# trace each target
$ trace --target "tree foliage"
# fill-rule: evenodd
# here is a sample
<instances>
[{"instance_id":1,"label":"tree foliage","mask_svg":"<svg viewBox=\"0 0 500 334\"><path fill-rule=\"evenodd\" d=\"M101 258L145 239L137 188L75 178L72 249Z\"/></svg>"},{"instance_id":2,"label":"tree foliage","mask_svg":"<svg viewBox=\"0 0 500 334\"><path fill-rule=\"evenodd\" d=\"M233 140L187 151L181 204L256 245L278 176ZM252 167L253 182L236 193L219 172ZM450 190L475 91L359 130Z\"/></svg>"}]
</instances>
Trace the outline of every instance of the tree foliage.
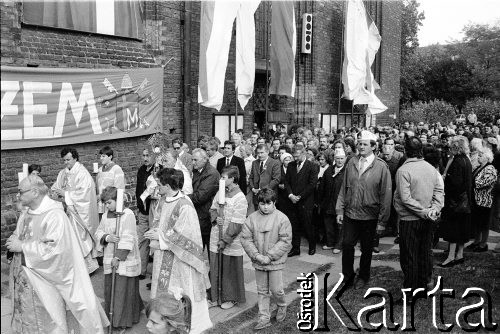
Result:
<instances>
[{"instance_id":1,"label":"tree foliage","mask_svg":"<svg viewBox=\"0 0 500 334\"><path fill-rule=\"evenodd\" d=\"M417 123L423 121L430 124L438 122L441 122L442 124L446 124L456 119L456 115L455 108L450 104L442 100L434 100L429 102L417 102L412 105L406 109L402 110L400 114L400 121L405 122L405 121Z\"/></svg>"},{"instance_id":2,"label":"tree foliage","mask_svg":"<svg viewBox=\"0 0 500 334\"><path fill-rule=\"evenodd\" d=\"M461 110L465 105L467 101L478 97L500 99L500 64L499 60L500 50L500 24L495 26L475 24L470 24L464 27L464 39L449 45L434 45L417 49L406 61L402 62L400 107L403 109L418 101L428 102L437 99L441 99L451 104Z\"/></svg>"},{"instance_id":3,"label":"tree foliage","mask_svg":"<svg viewBox=\"0 0 500 334\"><path fill-rule=\"evenodd\" d=\"M408 59L409 56L413 54L415 50L419 45L418 37L417 34L419 29L422 24L422 20L424 20L425 16L423 12L419 12L418 8L420 4L415 0L403 0L402 4L401 33L401 57L403 62Z\"/></svg>"},{"instance_id":4,"label":"tree foliage","mask_svg":"<svg viewBox=\"0 0 500 334\"><path fill-rule=\"evenodd\" d=\"M481 123L494 122L495 119L500 117L500 104L498 101L494 101L490 99L482 98L478 97L466 102L463 112L466 114L473 112L477 115L478 121L483 122Z\"/></svg>"}]
</instances>

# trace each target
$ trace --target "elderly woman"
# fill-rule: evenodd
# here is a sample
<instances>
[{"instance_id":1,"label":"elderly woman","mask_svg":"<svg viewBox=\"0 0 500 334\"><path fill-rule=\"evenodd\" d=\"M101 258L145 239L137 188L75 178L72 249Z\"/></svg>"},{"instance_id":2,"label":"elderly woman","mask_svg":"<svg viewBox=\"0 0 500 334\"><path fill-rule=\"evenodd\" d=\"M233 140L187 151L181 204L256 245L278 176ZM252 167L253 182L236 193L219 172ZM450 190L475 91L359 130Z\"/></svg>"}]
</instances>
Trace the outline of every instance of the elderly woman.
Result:
<instances>
[{"instance_id":1,"label":"elderly woman","mask_svg":"<svg viewBox=\"0 0 500 334\"><path fill-rule=\"evenodd\" d=\"M473 195L472 215L474 218L474 224L473 228L475 239L473 243L466 248L478 252L484 252L488 250L487 241L489 233L489 227L490 213L493 202L492 192L497 180L497 174L498 172L492 164L493 158L492 151L488 148L485 147L478 150L477 165L472 174L474 197Z\"/></svg>"},{"instance_id":2,"label":"elderly woman","mask_svg":"<svg viewBox=\"0 0 500 334\"><path fill-rule=\"evenodd\" d=\"M156 334L186 334L190 332L191 326L191 320L192 306L190 298L186 294L179 295L176 291L176 294L168 293L162 295L156 298L151 300L146 309L146 313L148 320L146 327L149 333Z\"/></svg>"},{"instance_id":3,"label":"elderly woman","mask_svg":"<svg viewBox=\"0 0 500 334\"><path fill-rule=\"evenodd\" d=\"M185 165L181 162L179 158L175 158L173 150L167 150L161 157L163 166L169 168L173 168L182 172L184 177L184 184L182 190L185 195L189 195L193 193L192 181L191 174Z\"/></svg>"},{"instance_id":4,"label":"elderly woman","mask_svg":"<svg viewBox=\"0 0 500 334\"><path fill-rule=\"evenodd\" d=\"M445 180L445 206L443 212L443 222L441 232L443 239L449 242L449 251L447 259L439 266L443 267L450 267L464 262L463 255L464 244L469 240L472 197L472 167L468 156L469 152L469 143L466 137L462 136L455 136L452 140L450 145L451 161L447 166L444 174Z\"/></svg>"},{"instance_id":5,"label":"elderly woman","mask_svg":"<svg viewBox=\"0 0 500 334\"><path fill-rule=\"evenodd\" d=\"M214 197L210 210L212 221L218 222L211 230L209 251L210 265L210 279L211 283L210 296L211 301L210 306L217 306L219 298L218 293L219 280L222 280L222 289L220 298L221 302L220 308L225 309L231 308L238 303L245 303L245 292L243 266L243 249L240 240L240 233L244 224L248 207L248 203L244 194L240 189L238 185L239 177L239 169L235 166L225 166L221 172L221 177L225 182L225 204L222 208L218 203L219 193ZM219 261L218 252L222 251L222 268L221 277L219 277ZM219 238L219 229L222 229L222 238Z\"/></svg>"},{"instance_id":6,"label":"elderly woman","mask_svg":"<svg viewBox=\"0 0 500 334\"><path fill-rule=\"evenodd\" d=\"M241 157L244 159L246 173L247 183L249 178L253 161L257 159L253 156L253 149L251 145L245 144L247 145L240 145L239 149ZM247 189L240 189L245 193Z\"/></svg>"},{"instance_id":7,"label":"elderly woman","mask_svg":"<svg viewBox=\"0 0 500 334\"><path fill-rule=\"evenodd\" d=\"M287 171L288 166L291 161L293 161L293 156L289 153L286 152L281 154L280 158L281 164L281 174L280 181L278 185L278 195L277 208L281 211L286 214L288 213L288 207L289 201L287 192L285 188L285 179Z\"/></svg>"}]
</instances>

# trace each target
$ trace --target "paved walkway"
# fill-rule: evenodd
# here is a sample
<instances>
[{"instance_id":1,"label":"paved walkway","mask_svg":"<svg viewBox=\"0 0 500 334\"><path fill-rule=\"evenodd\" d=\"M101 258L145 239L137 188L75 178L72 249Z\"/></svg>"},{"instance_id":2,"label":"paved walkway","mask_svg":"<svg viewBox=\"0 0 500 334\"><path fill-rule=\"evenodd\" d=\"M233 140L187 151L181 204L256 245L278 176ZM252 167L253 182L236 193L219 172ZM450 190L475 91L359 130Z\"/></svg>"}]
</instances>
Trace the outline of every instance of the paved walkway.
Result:
<instances>
[{"instance_id":1,"label":"paved walkway","mask_svg":"<svg viewBox=\"0 0 500 334\"><path fill-rule=\"evenodd\" d=\"M330 264L330 268L326 271L330 273L331 282L336 281L341 270L341 254L334 254L330 251L323 250L318 245L317 252L314 256L307 255L307 247L302 247L301 251L303 255L289 258L283 275L285 287L295 282L298 276L302 273L314 272L324 265ZM217 307L210 309L210 317L214 323L224 322L255 306L257 302L257 296L254 270L248 257L245 254L244 261L244 268L246 295L246 303L234 307L228 310L223 310ZM9 267L4 256L1 258L1 333L10 334L11 303L8 282ZM385 237L380 239L380 253L373 255L373 266L389 265L400 271L399 262L387 262L377 260L377 256L385 254L399 254L399 246L394 244L394 237ZM92 276L92 282L97 295L103 302L103 278L102 269L98 269L101 271ZM140 323L125 332L128 334L140 334L147 333L146 326L147 320L145 314L142 314ZM491 231L488 245L490 249L494 249L500 242L500 233L493 232ZM150 279L140 281L140 293L145 302L149 302L149 291L145 288ZM294 290L288 292L286 298L290 302L299 296ZM441 241L435 251L436 253L443 252L446 247L446 243ZM244 323L239 326L242 328L249 325ZM358 266L359 257L355 262L355 266ZM324 277L321 274L320 281ZM307 244L304 240L302 244Z\"/></svg>"}]
</instances>

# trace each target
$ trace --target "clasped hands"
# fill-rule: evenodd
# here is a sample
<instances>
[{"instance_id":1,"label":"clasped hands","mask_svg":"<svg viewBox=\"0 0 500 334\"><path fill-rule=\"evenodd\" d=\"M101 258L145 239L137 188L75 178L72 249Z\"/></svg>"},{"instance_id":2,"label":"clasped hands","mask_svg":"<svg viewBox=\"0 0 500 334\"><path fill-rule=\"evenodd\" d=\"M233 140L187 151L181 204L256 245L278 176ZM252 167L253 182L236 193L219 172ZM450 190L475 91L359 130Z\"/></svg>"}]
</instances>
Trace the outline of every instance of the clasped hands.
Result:
<instances>
[{"instance_id":1,"label":"clasped hands","mask_svg":"<svg viewBox=\"0 0 500 334\"><path fill-rule=\"evenodd\" d=\"M144 233L144 237L151 240L159 240L159 237L158 228L154 228Z\"/></svg>"},{"instance_id":2,"label":"clasped hands","mask_svg":"<svg viewBox=\"0 0 500 334\"><path fill-rule=\"evenodd\" d=\"M298 203L300 201L301 197L302 196L298 195L291 194L289 197L289 198L292 202L294 204Z\"/></svg>"},{"instance_id":3,"label":"clasped hands","mask_svg":"<svg viewBox=\"0 0 500 334\"><path fill-rule=\"evenodd\" d=\"M435 209L431 209L427 212L426 217L426 218L434 222L440 217L440 212Z\"/></svg>"},{"instance_id":4,"label":"clasped hands","mask_svg":"<svg viewBox=\"0 0 500 334\"><path fill-rule=\"evenodd\" d=\"M257 262L263 265L266 265L271 263L271 260L268 255L267 257L266 255L259 254L255 256L256 263Z\"/></svg>"}]
</instances>

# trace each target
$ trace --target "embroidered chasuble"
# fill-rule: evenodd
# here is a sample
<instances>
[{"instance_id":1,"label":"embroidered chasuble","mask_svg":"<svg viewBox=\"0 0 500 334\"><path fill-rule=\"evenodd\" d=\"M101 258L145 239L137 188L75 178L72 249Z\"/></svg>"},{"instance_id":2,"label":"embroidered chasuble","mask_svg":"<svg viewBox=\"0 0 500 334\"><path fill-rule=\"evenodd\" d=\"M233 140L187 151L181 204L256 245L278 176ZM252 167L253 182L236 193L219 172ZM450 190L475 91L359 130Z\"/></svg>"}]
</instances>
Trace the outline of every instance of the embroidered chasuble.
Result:
<instances>
[{"instance_id":1,"label":"embroidered chasuble","mask_svg":"<svg viewBox=\"0 0 500 334\"><path fill-rule=\"evenodd\" d=\"M203 257L203 247L199 222L196 211L190 199L180 191L176 197L168 197L162 201L161 214L158 229L159 237L158 248L154 252L154 256L151 293L151 299L172 289L181 288L190 298L192 302L192 312L193 318L191 323L192 327L190 333L200 333L212 326L208 311L208 304L206 298L206 291L210 286L208 275L208 268Z\"/></svg>"},{"instance_id":2,"label":"embroidered chasuble","mask_svg":"<svg viewBox=\"0 0 500 334\"><path fill-rule=\"evenodd\" d=\"M72 225L65 213L61 203L55 201L46 196L42 201L40 207L35 210L29 209L21 214L14 234L22 241L22 253L15 253L10 269L10 286L13 303L12 322L13 332L63 334L70 333L72 329L69 324L73 322L76 330L80 333L104 333L103 329L109 322L94 292L87 270L78 238Z\"/></svg>"}]
</instances>

